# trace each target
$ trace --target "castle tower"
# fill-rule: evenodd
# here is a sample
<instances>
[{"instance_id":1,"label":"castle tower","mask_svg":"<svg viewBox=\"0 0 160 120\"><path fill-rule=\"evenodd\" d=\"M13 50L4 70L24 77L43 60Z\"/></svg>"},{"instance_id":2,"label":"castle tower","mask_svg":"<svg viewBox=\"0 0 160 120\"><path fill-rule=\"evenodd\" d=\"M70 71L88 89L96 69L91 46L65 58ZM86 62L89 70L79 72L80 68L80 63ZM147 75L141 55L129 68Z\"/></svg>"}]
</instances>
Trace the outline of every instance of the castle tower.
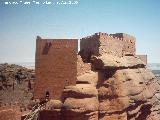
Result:
<instances>
[{"instance_id":1,"label":"castle tower","mask_svg":"<svg viewBox=\"0 0 160 120\"><path fill-rule=\"evenodd\" d=\"M49 97L53 99L57 99L61 100L62 98L61 99L62 92L65 86L70 85L74 85L76 84L77 74L77 48L78 44L77 39L42 39L39 37L37 37L36 44L36 50L35 67L36 77L34 91L34 99L36 99L45 98L46 94L49 94Z\"/></svg>"},{"instance_id":2,"label":"castle tower","mask_svg":"<svg viewBox=\"0 0 160 120\"><path fill-rule=\"evenodd\" d=\"M95 33L94 35L82 38L80 42L80 50L79 54L80 54L84 62L90 62L90 59L92 55L98 56L104 54L109 54L120 57L128 55L135 55L136 50L135 47L135 39L134 37L127 34L122 33L110 34L104 33L98 32L100 33Z\"/></svg>"},{"instance_id":3,"label":"castle tower","mask_svg":"<svg viewBox=\"0 0 160 120\"><path fill-rule=\"evenodd\" d=\"M111 35L115 38L121 39L123 42L123 55L135 55L136 48L135 45L136 47L135 43L136 39L135 37L125 33L116 33L114 34L109 34Z\"/></svg>"}]
</instances>

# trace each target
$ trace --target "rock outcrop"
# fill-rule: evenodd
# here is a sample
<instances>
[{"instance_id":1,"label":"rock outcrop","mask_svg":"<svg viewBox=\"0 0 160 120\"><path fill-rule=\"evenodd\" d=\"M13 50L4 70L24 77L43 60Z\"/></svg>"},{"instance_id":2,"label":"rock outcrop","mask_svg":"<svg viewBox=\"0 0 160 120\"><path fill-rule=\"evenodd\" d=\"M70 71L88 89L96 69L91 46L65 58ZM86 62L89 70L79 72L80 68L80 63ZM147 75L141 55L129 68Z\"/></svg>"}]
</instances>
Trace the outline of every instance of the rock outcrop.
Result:
<instances>
[{"instance_id":1,"label":"rock outcrop","mask_svg":"<svg viewBox=\"0 0 160 120\"><path fill-rule=\"evenodd\" d=\"M7 106L3 107L0 107L0 120L20 120L21 118L21 112L20 112L18 107L14 106L6 107Z\"/></svg>"},{"instance_id":2,"label":"rock outcrop","mask_svg":"<svg viewBox=\"0 0 160 120\"><path fill-rule=\"evenodd\" d=\"M98 118L98 110L99 104L98 97L98 93L97 89L93 85L87 84L78 84L75 86L69 86L64 89L64 98L65 100L63 106L63 113L65 120L97 120Z\"/></svg>"},{"instance_id":3,"label":"rock outcrop","mask_svg":"<svg viewBox=\"0 0 160 120\"><path fill-rule=\"evenodd\" d=\"M94 56L91 61L92 65L92 71L88 71L85 73L79 76L77 82L76 86L69 86L64 89L64 110L63 114L64 114L66 120L158 120L160 117L159 111L160 85L157 81L154 75L138 57L132 56L125 56L120 58L116 56L116 57L108 54L104 54L101 56Z\"/></svg>"},{"instance_id":4,"label":"rock outcrop","mask_svg":"<svg viewBox=\"0 0 160 120\"><path fill-rule=\"evenodd\" d=\"M35 78L35 74L33 69L28 69L24 67L14 64L10 64L6 63L4 64L0 64L0 90L6 90L14 87L13 85L17 86L15 85L20 84L25 81L32 80L32 82Z\"/></svg>"},{"instance_id":5,"label":"rock outcrop","mask_svg":"<svg viewBox=\"0 0 160 120\"><path fill-rule=\"evenodd\" d=\"M35 74L33 69L28 69L24 67L17 65L13 64L9 64L5 63L6 64L0 64L0 120L20 120L23 113L28 112L27 107L30 102L30 100L32 97L32 90L35 77Z\"/></svg>"}]
</instances>

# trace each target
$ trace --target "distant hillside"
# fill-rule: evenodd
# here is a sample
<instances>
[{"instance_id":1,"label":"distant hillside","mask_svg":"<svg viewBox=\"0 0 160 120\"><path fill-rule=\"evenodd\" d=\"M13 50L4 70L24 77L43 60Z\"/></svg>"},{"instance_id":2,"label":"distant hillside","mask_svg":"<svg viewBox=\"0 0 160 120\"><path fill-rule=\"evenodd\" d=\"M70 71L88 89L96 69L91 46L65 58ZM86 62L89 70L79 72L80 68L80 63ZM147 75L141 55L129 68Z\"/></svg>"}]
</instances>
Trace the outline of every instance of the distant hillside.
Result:
<instances>
[{"instance_id":1,"label":"distant hillside","mask_svg":"<svg viewBox=\"0 0 160 120\"><path fill-rule=\"evenodd\" d=\"M152 71L155 75L156 77L160 78L160 70L152 70Z\"/></svg>"},{"instance_id":2,"label":"distant hillside","mask_svg":"<svg viewBox=\"0 0 160 120\"><path fill-rule=\"evenodd\" d=\"M148 66L152 71L155 75L156 77L160 78L160 63L149 63Z\"/></svg>"},{"instance_id":3,"label":"distant hillside","mask_svg":"<svg viewBox=\"0 0 160 120\"><path fill-rule=\"evenodd\" d=\"M16 63L11 63L9 64L14 64L25 67L26 68L31 69L35 69L35 62L14 62Z\"/></svg>"},{"instance_id":4,"label":"distant hillside","mask_svg":"<svg viewBox=\"0 0 160 120\"><path fill-rule=\"evenodd\" d=\"M13 64L9 64L5 63L6 64L0 64L0 106L4 106L10 104L21 106L26 106L29 102L32 96L32 90L28 88L29 83L29 81L32 87L33 87L35 76L34 70L32 69L28 69L22 66L17 65Z\"/></svg>"},{"instance_id":5,"label":"distant hillside","mask_svg":"<svg viewBox=\"0 0 160 120\"><path fill-rule=\"evenodd\" d=\"M149 63L148 66L151 70L160 70L160 63Z\"/></svg>"}]
</instances>

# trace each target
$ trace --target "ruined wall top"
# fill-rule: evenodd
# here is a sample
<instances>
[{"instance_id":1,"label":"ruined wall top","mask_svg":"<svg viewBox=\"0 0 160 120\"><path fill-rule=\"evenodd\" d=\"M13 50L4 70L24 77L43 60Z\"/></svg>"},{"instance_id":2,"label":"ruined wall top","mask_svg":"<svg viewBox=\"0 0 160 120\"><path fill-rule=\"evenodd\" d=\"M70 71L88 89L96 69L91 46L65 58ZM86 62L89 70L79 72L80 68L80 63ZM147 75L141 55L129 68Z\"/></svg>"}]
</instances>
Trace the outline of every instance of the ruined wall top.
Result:
<instances>
[{"instance_id":1,"label":"ruined wall top","mask_svg":"<svg viewBox=\"0 0 160 120\"><path fill-rule=\"evenodd\" d=\"M105 38L106 37L107 38L108 37L117 39L121 40L128 39L133 40L137 39L133 36L125 33L120 33L110 34L101 32L97 32L99 33L96 33L90 36L84 37L80 40L89 39L97 38L97 39L102 37Z\"/></svg>"},{"instance_id":2,"label":"ruined wall top","mask_svg":"<svg viewBox=\"0 0 160 120\"><path fill-rule=\"evenodd\" d=\"M80 40L80 54L84 61L86 61L87 59L88 63L91 56L92 55L96 55L96 56L104 54L111 54L120 57L127 55L135 55L135 50L136 52L135 45L135 37L132 36L124 33L120 33L110 34L99 32L100 33L96 33L90 36L85 37Z\"/></svg>"}]
</instances>

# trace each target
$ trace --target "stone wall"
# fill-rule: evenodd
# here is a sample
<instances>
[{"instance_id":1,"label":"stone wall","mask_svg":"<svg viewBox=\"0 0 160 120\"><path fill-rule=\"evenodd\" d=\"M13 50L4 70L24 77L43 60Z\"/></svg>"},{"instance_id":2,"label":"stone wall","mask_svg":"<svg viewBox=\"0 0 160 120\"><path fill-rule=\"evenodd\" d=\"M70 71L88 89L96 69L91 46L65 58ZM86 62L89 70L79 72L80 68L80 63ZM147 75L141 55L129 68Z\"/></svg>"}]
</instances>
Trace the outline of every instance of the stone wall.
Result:
<instances>
[{"instance_id":1,"label":"stone wall","mask_svg":"<svg viewBox=\"0 0 160 120\"><path fill-rule=\"evenodd\" d=\"M127 34L122 33L110 34L110 35L106 33L101 33L95 33L94 35L82 38L80 42L80 50L79 54L80 54L84 62L90 62L90 59L92 55L99 56L97 55L107 54L105 53L120 57L127 55L135 55L135 39L134 37Z\"/></svg>"},{"instance_id":2,"label":"stone wall","mask_svg":"<svg viewBox=\"0 0 160 120\"><path fill-rule=\"evenodd\" d=\"M42 39L39 37L37 37L36 50L36 58L35 68L36 76L34 92L34 99L38 99L46 97L45 96L47 91L49 92L50 98L55 99L61 99L61 94L65 86L70 85L75 85L77 77L77 40L75 39Z\"/></svg>"},{"instance_id":3,"label":"stone wall","mask_svg":"<svg viewBox=\"0 0 160 120\"><path fill-rule=\"evenodd\" d=\"M77 58L77 76L79 76L88 72L91 70L91 64L89 63L84 63L82 60L81 56L78 55Z\"/></svg>"},{"instance_id":4,"label":"stone wall","mask_svg":"<svg viewBox=\"0 0 160 120\"><path fill-rule=\"evenodd\" d=\"M136 50L135 46L137 46L135 44L136 38L130 35L123 33L117 33L113 34L109 34L115 38L117 38L123 41L123 55L135 55Z\"/></svg>"},{"instance_id":5,"label":"stone wall","mask_svg":"<svg viewBox=\"0 0 160 120\"><path fill-rule=\"evenodd\" d=\"M136 55L146 64L147 64L147 55Z\"/></svg>"},{"instance_id":6,"label":"stone wall","mask_svg":"<svg viewBox=\"0 0 160 120\"><path fill-rule=\"evenodd\" d=\"M90 62L90 59L91 55L99 55L99 48L100 44L99 39L99 35L98 34L94 34L94 35L83 38L80 40L80 50L79 54L80 54L84 62Z\"/></svg>"},{"instance_id":7,"label":"stone wall","mask_svg":"<svg viewBox=\"0 0 160 120\"><path fill-rule=\"evenodd\" d=\"M114 38L114 37L105 33L99 33L100 38L99 39L100 43L99 52L101 55L104 54L110 54L121 57L122 56L123 48L123 43L124 45L123 41L118 38Z\"/></svg>"}]
</instances>

